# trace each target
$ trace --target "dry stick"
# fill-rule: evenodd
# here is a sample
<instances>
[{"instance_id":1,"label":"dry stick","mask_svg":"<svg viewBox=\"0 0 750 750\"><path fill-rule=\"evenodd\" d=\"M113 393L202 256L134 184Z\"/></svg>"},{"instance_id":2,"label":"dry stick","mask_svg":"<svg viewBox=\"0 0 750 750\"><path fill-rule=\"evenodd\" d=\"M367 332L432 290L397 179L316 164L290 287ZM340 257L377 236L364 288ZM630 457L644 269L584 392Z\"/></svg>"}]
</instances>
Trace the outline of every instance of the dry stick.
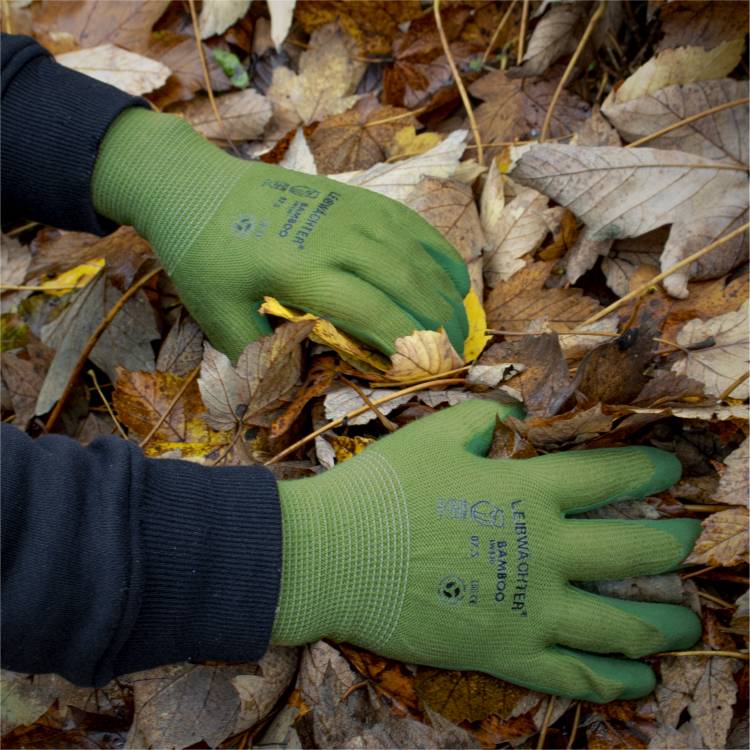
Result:
<instances>
[{"instance_id":1,"label":"dry stick","mask_svg":"<svg viewBox=\"0 0 750 750\"><path fill-rule=\"evenodd\" d=\"M2 0L2 12L3 10L2 19L3 19L2 30L4 33L13 34L13 29L11 15L11 11L10 4L9 0Z\"/></svg>"},{"instance_id":2,"label":"dry stick","mask_svg":"<svg viewBox=\"0 0 750 750\"><path fill-rule=\"evenodd\" d=\"M484 65L492 51L501 31L510 17L510 15L518 0L513 0L497 26L489 43L482 57L481 64Z\"/></svg>"},{"instance_id":3,"label":"dry stick","mask_svg":"<svg viewBox=\"0 0 750 750\"><path fill-rule=\"evenodd\" d=\"M672 131L680 128L695 121L724 110L750 103L750 97L735 100L721 104L685 118L628 144L625 148L632 148L637 147L657 138Z\"/></svg>"},{"instance_id":4,"label":"dry stick","mask_svg":"<svg viewBox=\"0 0 750 750\"><path fill-rule=\"evenodd\" d=\"M539 141L542 142L546 139L557 103L567 80L576 64L596 25L604 12L606 3L600 1L600 3L590 20L573 55L570 60L556 88L549 106L547 110L540 134Z\"/></svg>"},{"instance_id":5,"label":"dry stick","mask_svg":"<svg viewBox=\"0 0 750 750\"><path fill-rule=\"evenodd\" d=\"M73 390L88 357L111 322L129 299L133 296L149 281L164 269L157 267L143 276L120 297L97 327L87 342L78 359L73 369L63 392L45 424L45 431L49 432L55 424Z\"/></svg>"},{"instance_id":6,"label":"dry stick","mask_svg":"<svg viewBox=\"0 0 750 750\"><path fill-rule=\"evenodd\" d=\"M385 429L393 433L398 427L390 420L373 404L371 400L357 384L349 380L344 375L339 375L339 379L345 384L353 389L364 403L373 411Z\"/></svg>"},{"instance_id":7,"label":"dry stick","mask_svg":"<svg viewBox=\"0 0 750 750\"><path fill-rule=\"evenodd\" d=\"M727 234L685 258L625 295L621 298L589 318L576 328L582 328L605 317L633 298L638 297L650 288L678 270L694 262L708 253L746 231L750 228L750 223L745 223L740 227Z\"/></svg>"},{"instance_id":8,"label":"dry stick","mask_svg":"<svg viewBox=\"0 0 750 750\"><path fill-rule=\"evenodd\" d=\"M527 27L529 11L529 0L523 0L521 23L517 49L517 65L521 65L525 50L524 51L525 38Z\"/></svg>"},{"instance_id":9,"label":"dry stick","mask_svg":"<svg viewBox=\"0 0 750 750\"><path fill-rule=\"evenodd\" d=\"M156 433L190 385L200 372L201 366L199 363L189 374L175 395L157 421L146 436L140 441L139 446L142 450L146 446Z\"/></svg>"},{"instance_id":10,"label":"dry stick","mask_svg":"<svg viewBox=\"0 0 750 750\"><path fill-rule=\"evenodd\" d=\"M549 332L543 331L526 332L520 331L515 331L492 329L485 329L485 334L490 335L520 336L533 335L544 335ZM574 335L577 336L593 336L618 337L623 334L616 332L555 332L560 336ZM563 322L561 321L546 321L549 322Z\"/></svg>"},{"instance_id":11,"label":"dry stick","mask_svg":"<svg viewBox=\"0 0 750 750\"><path fill-rule=\"evenodd\" d=\"M442 46L452 72L453 77L456 84L469 120L471 129L474 136L477 147L477 160L480 166L484 166L484 154L480 136L474 113L465 88L451 51L443 26L440 11L440 0L434 0L433 9L436 22Z\"/></svg>"},{"instance_id":12,"label":"dry stick","mask_svg":"<svg viewBox=\"0 0 750 750\"><path fill-rule=\"evenodd\" d=\"M67 285L63 286L26 285L25 285L0 284L0 291L43 291L47 292L52 291L71 291L80 287L76 286Z\"/></svg>"},{"instance_id":13,"label":"dry stick","mask_svg":"<svg viewBox=\"0 0 750 750\"><path fill-rule=\"evenodd\" d=\"M678 651L662 652L653 655L658 657L669 656L722 656L735 658L744 660L748 660L749 652L716 650L717 651L705 650L697 650L693 651Z\"/></svg>"},{"instance_id":14,"label":"dry stick","mask_svg":"<svg viewBox=\"0 0 750 750\"><path fill-rule=\"evenodd\" d=\"M726 504L689 504L683 503L683 507L686 511L699 513L703 512L712 513L739 507Z\"/></svg>"},{"instance_id":15,"label":"dry stick","mask_svg":"<svg viewBox=\"0 0 750 750\"><path fill-rule=\"evenodd\" d=\"M717 569L722 566L717 565L705 567L689 573L680 575L681 580L687 580L690 578L698 576Z\"/></svg>"},{"instance_id":16,"label":"dry stick","mask_svg":"<svg viewBox=\"0 0 750 750\"><path fill-rule=\"evenodd\" d=\"M548 699L548 704L540 731L539 737L537 745L537 750L543 750L547 732L552 713L554 702L554 696L550 696Z\"/></svg>"},{"instance_id":17,"label":"dry stick","mask_svg":"<svg viewBox=\"0 0 750 750\"><path fill-rule=\"evenodd\" d=\"M415 110L391 116L377 120L365 123L364 128L373 127L378 125L385 124L410 117L415 117L426 111L428 107L426 105Z\"/></svg>"},{"instance_id":18,"label":"dry stick","mask_svg":"<svg viewBox=\"0 0 750 750\"><path fill-rule=\"evenodd\" d=\"M240 157L241 155L229 136L226 126L217 106L213 92L208 68L202 43L199 23L195 8L195 4L194 0L188 0L194 34L195 38L207 93L213 113L217 122L222 129L225 139L228 143L236 156Z\"/></svg>"},{"instance_id":19,"label":"dry stick","mask_svg":"<svg viewBox=\"0 0 750 750\"><path fill-rule=\"evenodd\" d=\"M738 605L727 602L719 597L712 595L702 591L698 591L698 596L706 599L713 602L718 605L722 608L727 609L736 609Z\"/></svg>"},{"instance_id":20,"label":"dry stick","mask_svg":"<svg viewBox=\"0 0 750 750\"><path fill-rule=\"evenodd\" d=\"M575 738L579 727L581 712L581 703L579 700L576 704L576 708L575 712L569 740L565 750L572 750L575 745Z\"/></svg>"},{"instance_id":21,"label":"dry stick","mask_svg":"<svg viewBox=\"0 0 750 750\"><path fill-rule=\"evenodd\" d=\"M15 228L5 233L7 237L12 237L34 227L40 223L38 222L32 221L25 224Z\"/></svg>"},{"instance_id":22,"label":"dry stick","mask_svg":"<svg viewBox=\"0 0 750 750\"><path fill-rule=\"evenodd\" d=\"M105 406L107 411L115 424L116 427L122 438L127 439L127 436L117 418L109 403L100 387L94 370L90 369L87 374L91 377L94 387Z\"/></svg>"},{"instance_id":23,"label":"dry stick","mask_svg":"<svg viewBox=\"0 0 750 750\"><path fill-rule=\"evenodd\" d=\"M265 466L275 463L315 438L324 433L341 425L345 421L370 410L371 406L365 405L349 412L343 417L330 422L289 446L264 463ZM466 382L464 378L448 378L441 380L436 380L408 387L382 398L372 402L372 406L378 406L401 396L421 390L425 390L430 387L447 385L462 384Z\"/></svg>"},{"instance_id":24,"label":"dry stick","mask_svg":"<svg viewBox=\"0 0 750 750\"><path fill-rule=\"evenodd\" d=\"M238 422L236 430L234 435L231 441L223 452L219 455L220 456L209 465L215 466L225 459L231 451L237 442L244 428L243 422Z\"/></svg>"},{"instance_id":25,"label":"dry stick","mask_svg":"<svg viewBox=\"0 0 750 750\"><path fill-rule=\"evenodd\" d=\"M742 374L725 389L721 394L719 398L720 401L726 401L734 390L735 390L747 380L750 376L750 371L746 371L746 372Z\"/></svg>"},{"instance_id":26,"label":"dry stick","mask_svg":"<svg viewBox=\"0 0 750 750\"><path fill-rule=\"evenodd\" d=\"M391 381L378 381L371 378L370 382L373 387L403 387L409 385L414 385L445 378L446 376L453 375L469 370L471 366L466 365L461 367L430 376L402 380L397 382ZM368 378L364 374L360 377Z\"/></svg>"}]
</instances>

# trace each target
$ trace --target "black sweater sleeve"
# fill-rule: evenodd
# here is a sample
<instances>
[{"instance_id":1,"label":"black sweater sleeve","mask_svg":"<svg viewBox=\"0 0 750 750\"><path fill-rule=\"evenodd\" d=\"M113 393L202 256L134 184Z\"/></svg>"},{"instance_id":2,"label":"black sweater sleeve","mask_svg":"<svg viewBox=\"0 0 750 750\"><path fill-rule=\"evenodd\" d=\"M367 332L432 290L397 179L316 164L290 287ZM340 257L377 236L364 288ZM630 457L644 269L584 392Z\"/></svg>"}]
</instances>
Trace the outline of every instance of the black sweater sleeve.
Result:
<instances>
[{"instance_id":1,"label":"black sweater sleeve","mask_svg":"<svg viewBox=\"0 0 750 750\"><path fill-rule=\"evenodd\" d=\"M22 672L57 672L79 684L100 685L119 674L181 660L249 660L261 657L269 641L278 596L281 562L281 524L275 478L264 468L208 468L181 461L146 459L133 444L114 438L99 439L87 449L65 436L47 436L34 441L13 426L1 425L2 602L0 607L2 666ZM59 65L31 38L2 35L2 220L24 217L63 228L104 233L114 227L96 213L91 202L89 186L98 147L110 123L125 108L146 103Z\"/></svg>"},{"instance_id":2,"label":"black sweater sleeve","mask_svg":"<svg viewBox=\"0 0 750 750\"><path fill-rule=\"evenodd\" d=\"M117 226L94 210L90 193L91 178L99 146L109 125L128 106L149 106L146 101L60 65L32 37L3 34L0 43L1 62L0 77L2 92L0 155L2 159L2 221L7 222L22 219L33 220L59 228L90 232L101 235L113 231Z\"/></svg>"},{"instance_id":3,"label":"black sweater sleeve","mask_svg":"<svg viewBox=\"0 0 750 750\"><path fill-rule=\"evenodd\" d=\"M281 562L281 526L275 479L267 469L248 467L209 468L178 460L146 459L134 445L117 438L99 438L87 449L68 437L48 436L34 440L13 426L2 424L2 667L24 672L57 672L77 684L102 685L116 675L183 660L254 660L262 655L268 644L277 601Z\"/></svg>"}]
</instances>

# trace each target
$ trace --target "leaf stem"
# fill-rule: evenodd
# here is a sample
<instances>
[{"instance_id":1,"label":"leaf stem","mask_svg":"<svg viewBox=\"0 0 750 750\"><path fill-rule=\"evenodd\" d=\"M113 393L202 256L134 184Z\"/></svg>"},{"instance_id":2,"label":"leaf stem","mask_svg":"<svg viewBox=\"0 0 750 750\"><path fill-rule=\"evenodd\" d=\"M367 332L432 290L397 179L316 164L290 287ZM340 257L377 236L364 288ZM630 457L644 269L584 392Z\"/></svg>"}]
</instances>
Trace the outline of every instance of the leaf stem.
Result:
<instances>
[{"instance_id":1,"label":"leaf stem","mask_svg":"<svg viewBox=\"0 0 750 750\"><path fill-rule=\"evenodd\" d=\"M529 12L529 0L523 0L522 12L520 30L518 38L517 53L517 59L516 64L520 66L522 62L525 51L525 39L527 28Z\"/></svg>"},{"instance_id":2,"label":"leaf stem","mask_svg":"<svg viewBox=\"0 0 750 750\"><path fill-rule=\"evenodd\" d=\"M661 652L654 655L661 657L666 656L721 656L735 658L744 660L748 660L749 656L748 652L725 650L718 650L714 651L710 650L696 650L694 651L679 651Z\"/></svg>"},{"instance_id":3,"label":"leaf stem","mask_svg":"<svg viewBox=\"0 0 750 750\"><path fill-rule=\"evenodd\" d=\"M489 57L501 31L510 17L510 15L518 0L512 0L508 8L497 26L489 43L482 57L481 64L484 65Z\"/></svg>"},{"instance_id":4,"label":"leaf stem","mask_svg":"<svg viewBox=\"0 0 750 750\"><path fill-rule=\"evenodd\" d=\"M95 389L104 404L118 431L123 439L127 439L127 436L115 414L109 402L100 387L94 370L90 369L87 374L91 377Z\"/></svg>"}]
</instances>

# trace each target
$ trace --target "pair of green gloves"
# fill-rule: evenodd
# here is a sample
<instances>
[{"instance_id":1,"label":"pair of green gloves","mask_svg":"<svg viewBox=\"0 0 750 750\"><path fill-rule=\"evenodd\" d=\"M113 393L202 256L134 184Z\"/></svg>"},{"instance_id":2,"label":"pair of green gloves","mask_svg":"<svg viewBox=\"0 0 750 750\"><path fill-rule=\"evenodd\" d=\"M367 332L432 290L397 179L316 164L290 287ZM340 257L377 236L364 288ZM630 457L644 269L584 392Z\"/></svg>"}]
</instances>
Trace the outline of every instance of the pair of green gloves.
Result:
<instances>
[{"instance_id":1,"label":"pair of green gloves","mask_svg":"<svg viewBox=\"0 0 750 750\"><path fill-rule=\"evenodd\" d=\"M601 702L645 695L654 687L654 672L636 658L655 652L690 647L700 636L700 621L690 610L675 605L622 601L588 593L570 583L655 574L676 569L691 549L700 525L689 519L646 521L576 519L568 517L623 498L638 498L669 488L680 476L680 464L672 455L647 448L570 452L517 461L486 459L497 419L522 411L486 401L470 401L410 424L350 460L315 478L279 482L283 528L283 572L272 642L293 645L327 637L351 642L400 660L454 669L476 669L543 691ZM394 340L418 329L444 328L460 353L468 329L462 301L470 286L465 264L448 242L416 214L386 197L327 179L233 158L209 143L178 118L133 108L122 113L106 134L95 168L92 196L98 212L118 222L133 225L152 244L187 306L215 346L235 358L249 341L271 332L257 308L267 294L287 305L318 314L388 355L394 351Z\"/></svg>"}]
</instances>

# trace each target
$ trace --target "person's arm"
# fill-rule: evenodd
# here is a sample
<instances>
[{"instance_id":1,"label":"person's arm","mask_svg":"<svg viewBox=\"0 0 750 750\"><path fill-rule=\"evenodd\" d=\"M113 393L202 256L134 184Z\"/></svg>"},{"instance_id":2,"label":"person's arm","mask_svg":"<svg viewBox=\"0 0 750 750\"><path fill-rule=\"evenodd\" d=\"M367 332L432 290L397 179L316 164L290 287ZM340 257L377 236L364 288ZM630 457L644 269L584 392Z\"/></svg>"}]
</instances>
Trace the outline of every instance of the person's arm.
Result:
<instances>
[{"instance_id":1,"label":"person's arm","mask_svg":"<svg viewBox=\"0 0 750 750\"><path fill-rule=\"evenodd\" d=\"M103 685L114 676L183 660L254 660L267 649L277 603L281 562L281 527L276 480L268 470L260 467L203 467L183 461L144 458L137 446L117 438L100 438L87 449L68 437L48 436L33 440L13 426L2 425L2 605L2 667L30 673L57 672L78 685Z\"/></svg>"}]
</instances>

